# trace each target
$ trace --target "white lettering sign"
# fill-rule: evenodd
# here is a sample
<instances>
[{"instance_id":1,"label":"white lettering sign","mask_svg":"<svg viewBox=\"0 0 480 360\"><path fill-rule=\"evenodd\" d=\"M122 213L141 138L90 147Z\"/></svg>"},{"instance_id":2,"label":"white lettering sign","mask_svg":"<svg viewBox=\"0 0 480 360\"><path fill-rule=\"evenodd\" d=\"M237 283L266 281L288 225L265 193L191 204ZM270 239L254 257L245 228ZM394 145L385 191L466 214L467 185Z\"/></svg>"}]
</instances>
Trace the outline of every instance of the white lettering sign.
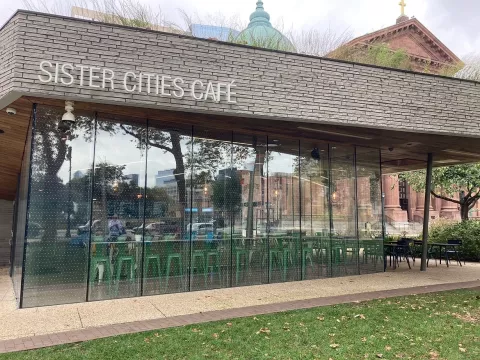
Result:
<instances>
[{"instance_id":1,"label":"white lettering sign","mask_svg":"<svg viewBox=\"0 0 480 360\"><path fill-rule=\"evenodd\" d=\"M189 97L197 101L225 102L231 104L236 104L236 93L232 90L236 87L235 80L225 82L203 81L199 79L187 81L180 77L176 77L163 74L158 74L129 71L119 73L107 68L65 63L53 62L44 60L40 62L38 80L43 83L53 83L68 86L78 86L87 88L113 90L122 90L129 93L141 93L179 99Z\"/></svg>"}]
</instances>

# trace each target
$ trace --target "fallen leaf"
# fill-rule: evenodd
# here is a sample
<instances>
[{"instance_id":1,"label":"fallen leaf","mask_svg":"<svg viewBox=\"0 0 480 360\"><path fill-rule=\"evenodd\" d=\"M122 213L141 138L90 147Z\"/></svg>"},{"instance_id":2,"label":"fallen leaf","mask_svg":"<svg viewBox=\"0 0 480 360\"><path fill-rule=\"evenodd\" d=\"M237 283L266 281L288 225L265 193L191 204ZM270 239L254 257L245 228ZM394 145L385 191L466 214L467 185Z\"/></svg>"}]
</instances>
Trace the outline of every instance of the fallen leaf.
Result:
<instances>
[{"instance_id":1,"label":"fallen leaf","mask_svg":"<svg viewBox=\"0 0 480 360\"><path fill-rule=\"evenodd\" d=\"M375 355L377 356L375 357L379 358L383 358L383 354L380 353Z\"/></svg>"},{"instance_id":2,"label":"fallen leaf","mask_svg":"<svg viewBox=\"0 0 480 360\"><path fill-rule=\"evenodd\" d=\"M366 342L367 340L366 336L365 338L364 336L361 340L363 341L361 342Z\"/></svg>"},{"instance_id":3,"label":"fallen leaf","mask_svg":"<svg viewBox=\"0 0 480 360\"><path fill-rule=\"evenodd\" d=\"M145 337L144 342L148 343L150 340L149 338L146 338Z\"/></svg>"},{"instance_id":4,"label":"fallen leaf","mask_svg":"<svg viewBox=\"0 0 480 360\"><path fill-rule=\"evenodd\" d=\"M355 318L366 319L364 315L362 314L358 314L353 317Z\"/></svg>"},{"instance_id":5,"label":"fallen leaf","mask_svg":"<svg viewBox=\"0 0 480 360\"><path fill-rule=\"evenodd\" d=\"M385 345L385 350L388 351L390 351L392 348L391 347L387 345L386 347Z\"/></svg>"},{"instance_id":6,"label":"fallen leaf","mask_svg":"<svg viewBox=\"0 0 480 360\"><path fill-rule=\"evenodd\" d=\"M324 317L317 317L317 320L322 321L326 320L325 319Z\"/></svg>"},{"instance_id":7,"label":"fallen leaf","mask_svg":"<svg viewBox=\"0 0 480 360\"><path fill-rule=\"evenodd\" d=\"M462 347L459 347L459 350L464 353L467 352L467 349Z\"/></svg>"},{"instance_id":8,"label":"fallen leaf","mask_svg":"<svg viewBox=\"0 0 480 360\"><path fill-rule=\"evenodd\" d=\"M215 332L212 336L214 337L212 338L216 338L216 339L220 336L216 333Z\"/></svg>"},{"instance_id":9,"label":"fallen leaf","mask_svg":"<svg viewBox=\"0 0 480 360\"><path fill-rule=\"evenodd\" d=\"M337 344L333 343L335 344L330 344L330 347L334 349L338 348L338 347L341 345Z\"/></svg>"},{"instance_id":10,"label":"fallen leaf","mask_svg":"<svg viewBox=\"0 0 480 360\"><path fill-rule=\"evenodd\" d=\"M232 326L232 323L228 322L230 323L225 324L228 326Z\"/></svg>"},{"instance_id":11,"label":"fallen leaf","mask_svg":"<svg viewBox=\"0 0 480 360\"><path fill-rule=\"evenodd\" d=\"M255 334L259 334L263 333L268 334L270 333L270 330L267 328L262 328Z\"/></svg>"}]
</instances>

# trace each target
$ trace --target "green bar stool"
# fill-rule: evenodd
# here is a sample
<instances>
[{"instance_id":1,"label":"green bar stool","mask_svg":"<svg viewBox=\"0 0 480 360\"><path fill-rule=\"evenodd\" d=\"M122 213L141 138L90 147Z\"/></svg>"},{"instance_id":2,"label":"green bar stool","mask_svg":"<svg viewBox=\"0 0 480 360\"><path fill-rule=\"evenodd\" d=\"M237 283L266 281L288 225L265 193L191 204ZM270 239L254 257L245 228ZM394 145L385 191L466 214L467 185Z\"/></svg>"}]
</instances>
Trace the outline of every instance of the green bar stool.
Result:
<instances>
[{"instance_id":1,"label":"green bar stool","mask_svg":"<svg viewBox=\"0 0 480 360\"><path fill-rule=\"evenodd\" d=\"M216 272L218 275L221 283L221 278L220 253L217 247L219 245L214 241L210 241L206 243L206 282L208 279L208 274L210 273L212 274Z\"/></svg>"},{"instance_id":2,"label":"green bar stool","mask_svg":"<svg viewBox=\"0 0 480 360\"><path fill-rule=\"evenodd\" d=\"M152 273L152 277L158 277L158 288L161 289L161 264L160 257L159 253L154 252L153 248L155 244L152 243L152 237L145 237L145 242L144 273L144 282L148 278L148 274L151 269Z\"/></svg>"},{"instance_id":3,"label":"green bar stool","mask_svg":"<svg viewBox=\"0 0 480 360\"><path fill-rule=\"evenodd\" d=\"M135 278L134 274L135 268L135 255L130 255L128 247L130 243L124 242L111 243L117 250L116 267L115 286L115 295L118 296L119 287L122 271L125 267L127 279L132 283L134 282ZM120 236L119 239L120 242Z\"/></svg>"},{"instance_id":4,"label":"green bar stool","mask_svg":"<svg viewBox=\"0 0 480 360\"><path fill-rule=\"evenodd\" d=\"M270 243L269 250L269 282L271 282L273 267L274 262L281 266L281 253L282 253L280 249L281 248L282 240L277 238L273 238L275 239L269 239Z\"/></svg>"},{"instance_id":5,"label":"green bar stool","mask_svg":"<svg viewBox=\"0 0 480 360\"><path fill-rule=\"evenodd\" d=\"M309 241L302 244L304 245L302 249L302 279L304 279L306 274L307 259L308 260L310 261L310 265L313 269L314 267L313 260L314 256L313 241Z\"/></svg>"},{"instance_id":6,"label":"green bar stool","mask_svg":"<svg viewBox=\"0 0 480 360\"><path fill-rule=\"evenodd\" d=\"M203 272L204 278L204 285L206 286L207 279L206 262L206 255L204 247L204 240L191 240L193 248L192 255L192 270L197 270L197 273ZM193 271L192 274L193 277Z\"/></svg>"},{"instance_id":7,"label":"green bar stool","mask_svg":"<svg viewBox=\"0 0 480 360\"><path fill-rule=\"evenodd\" d=\"M231 241L235 241L235 247L234 249L236 261L236 284L238 285L239 280L240 276L240 271L242 271L242 257L243 259L243 269L244 271L248 271L248 265L249 261L248 256L248 252L246 248L241 243L239 246L238 242L240 242L244 239L234 239Z\"/></svg>"},{"instance_id":8,"label":"green bar stool","mask_svg":"<svg viewBox=\"0 0 480 360\"><path fill-rule=\"evenodd\" d=\"M111 283L112 273L111 275L110 259L108 253L108 244L104 243L97 243L99 242L103 242L104 238L101 236L92 236L92 248L90 270L90 283L93 284L94 283L98 272L99 283L101 282L100 275L99 265L103 265L104 269L104 278L107 282L110 290Z\"/></svg>"},{"instance_id":9,"label":"green bar stool","mask_svg":"<svg viewBox=\"0 0 480 360\"><path fill-rule=\"evenodd\" d=\"M178 274L180 276L183 278L184 273L183 270L182 260L182 256L181 252L176 251L174 246L176 242L168 239L167 244L167 250L166 279L165 288L168 292L168 286L171 273L171 270L172 264L175 265L175 263L177 264ZM182 281L184 282L184 278Z\"/></svg>"}]
</instances>

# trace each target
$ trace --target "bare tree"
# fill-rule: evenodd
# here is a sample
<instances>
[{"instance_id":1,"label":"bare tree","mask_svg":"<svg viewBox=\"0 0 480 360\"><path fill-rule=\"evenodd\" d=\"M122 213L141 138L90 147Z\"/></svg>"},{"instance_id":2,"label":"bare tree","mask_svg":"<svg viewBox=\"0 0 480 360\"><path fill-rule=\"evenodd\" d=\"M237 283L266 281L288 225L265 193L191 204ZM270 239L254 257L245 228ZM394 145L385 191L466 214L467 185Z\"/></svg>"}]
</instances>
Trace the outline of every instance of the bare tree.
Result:
<instances>
[{"instance_id":1,"label":"bare tree","mask_svg":"<svg viewBox=\"0 0 480 360\"><path fill-rule=\"evenodd\" d=\"M96 21L104 22L136 27L156 29L161 30L165 27L169 27L181 31L173 22L169 22L166 18L160 7L156 9L137 0L69 0L55 1L50 3L45 0L22 0L24 7L30 10L68 16L76 15Z\"/></svg>"},{"instance_id":2,"label":"bare tree","mask_svg":"<svg viewBox=\"0 0 480 360\"><path fill-rule=\"evenodd\" d=\"M349 28L340 33L336 33L332 28L327 28L326 30L314 29L294 31L291 32L287 35L299 53L317 56L325 56L340 48L353 38L353 33Z\"/></svg>"}]
</instances>

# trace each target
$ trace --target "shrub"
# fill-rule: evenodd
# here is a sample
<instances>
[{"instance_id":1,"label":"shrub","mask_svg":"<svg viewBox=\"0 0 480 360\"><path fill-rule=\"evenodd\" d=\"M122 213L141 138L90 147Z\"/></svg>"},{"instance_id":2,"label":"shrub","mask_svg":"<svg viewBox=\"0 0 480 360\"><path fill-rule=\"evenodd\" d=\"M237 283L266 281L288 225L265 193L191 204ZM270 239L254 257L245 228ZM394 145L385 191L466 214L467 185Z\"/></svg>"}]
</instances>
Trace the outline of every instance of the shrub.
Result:
<instances>
[{"instance_id":1,"label":"shrub","mask_svg":"<svg viewBox=\"0 0 480 360\"><path fill-rule=\"evenodd\" d=\"M467 221L458 223L448 222L438 222L432 225L430 229L429 242L438 242L445 243L449 240L462 240L462 260L464 259L468 261L480 261L480 221L469 220L471 221Z\"/></svg>"}]
</instances>

